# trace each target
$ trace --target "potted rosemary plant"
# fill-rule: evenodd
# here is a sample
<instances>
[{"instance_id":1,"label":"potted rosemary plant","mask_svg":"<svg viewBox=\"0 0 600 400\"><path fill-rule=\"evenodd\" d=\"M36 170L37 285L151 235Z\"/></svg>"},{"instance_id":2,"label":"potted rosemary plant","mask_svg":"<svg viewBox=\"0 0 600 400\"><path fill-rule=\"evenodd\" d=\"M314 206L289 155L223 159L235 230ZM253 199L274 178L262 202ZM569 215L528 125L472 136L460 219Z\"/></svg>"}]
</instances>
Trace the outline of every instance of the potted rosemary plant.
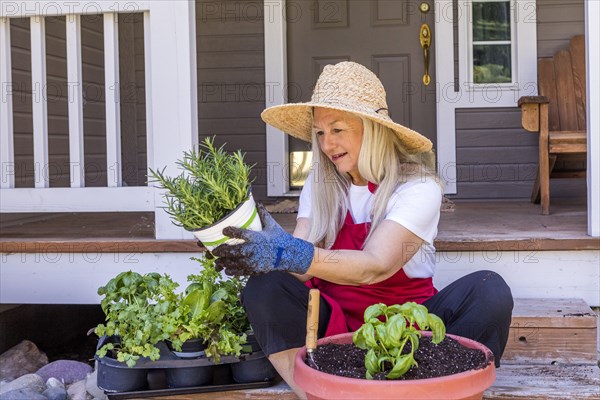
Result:
<instances>
[{"instance_id":1,"label":"potted rosemary plant","mask_svg":"<svg viewBox=\"0 0 600 400\"><path fill-rule=\"evenodd\" d=\"M152 182L157 182L160 188L165 189L165 209L175 224L190 231L210 250L223 243L233 244L237 241L221 235L224 227L231 226L257 230L262 229L250 188L251 183L250 174L252 166L247 165L244 161L244 155L239 151L231 153L224 150L224 146L216 147L213 138L204 139L197 151L184 152L183 158L175 162L183 172L174 178L164 175L165 167L161 170L150 170Z\"/></svg>"},{"instance_id":2,"label":"potted rosemary plant","mask_svg":"<svg viewBox=\"0 0 600 400\"><path fill-rule=\"evenodd\" d=\"M472 340L445 333L444 323L437 316L428 313L425 306L414 303L399 305L376 304L367 308L364 313L365 323L355 332L324 338L318 341L318 348L314 351L312 360L318 370L306 364L306 348L302 348L296 355L294 377L296 384L306 392L308 399L397 399L401 398L420 399L442 398L463 399L481 399L485 390L492 385L495 379L495 368L491 351L481 344ZM441 364L447 364L452 360L449 368L434 368ZM431 328L432 332L418 330Z\"/></svg>"}]
</instances>

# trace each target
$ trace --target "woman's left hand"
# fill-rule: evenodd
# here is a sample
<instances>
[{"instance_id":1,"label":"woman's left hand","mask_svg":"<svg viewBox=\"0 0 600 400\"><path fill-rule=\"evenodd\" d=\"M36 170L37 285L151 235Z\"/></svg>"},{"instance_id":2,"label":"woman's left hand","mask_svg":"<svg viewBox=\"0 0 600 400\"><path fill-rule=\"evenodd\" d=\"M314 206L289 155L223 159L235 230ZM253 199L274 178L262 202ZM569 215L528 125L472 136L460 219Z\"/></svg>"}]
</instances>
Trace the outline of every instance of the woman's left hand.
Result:
<instances>
[{"instance_id":1,"label":"woman's left hand","mask_svg":"<svg viewBox=\"0 0 600 400\"><path fill-rule=\"evenodd\" d=\"M223 244L213 250L212 254L217 257L215 264L216 270L225 270L226 275L255 275L275 271L286 271L301 274L306 273L312 262L314 254L314 247L311 243L293 236L286 232L271 216L262 204L258 204L257 209L264 229L260 232L231 227L223 228L223 234L231 238L235 238L245 240L242 244L231 245Z\"/></svg>"}]
</instances>

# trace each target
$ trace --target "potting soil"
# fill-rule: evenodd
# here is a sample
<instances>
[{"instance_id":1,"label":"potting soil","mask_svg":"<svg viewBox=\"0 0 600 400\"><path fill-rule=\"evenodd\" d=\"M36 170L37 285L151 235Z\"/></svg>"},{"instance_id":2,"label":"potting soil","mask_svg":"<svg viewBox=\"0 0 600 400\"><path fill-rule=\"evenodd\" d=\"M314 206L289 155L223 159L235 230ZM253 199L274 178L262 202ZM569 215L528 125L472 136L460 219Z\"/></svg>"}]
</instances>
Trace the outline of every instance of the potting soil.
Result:
<instances>
[{"instance_id":1,"label":"potting soil","mask_svg":"<svg viewBox=\"0 0 600 400\"><path fill-rule=\"evenodd\" d=\"M434 378L477 369L485 368L491 360L487 359L485 354L479 350L467 348L448 336L438 345L433 344L430 337L421 337L419 347L415 353L415 359L418 364L418 368L413 366L407 373L398 379L404 380ZM334 375L353 378L366 379L366 369L364 363L366 351L358 348L352 344L326 344L318 347L314 354L315 361L320 371ZM384 380L386 373L379 373L373 379ZM410 341L405 347L404 352L410 351ZM389 365L388 372L393 366Z\"/></svg>"}]
</instances>

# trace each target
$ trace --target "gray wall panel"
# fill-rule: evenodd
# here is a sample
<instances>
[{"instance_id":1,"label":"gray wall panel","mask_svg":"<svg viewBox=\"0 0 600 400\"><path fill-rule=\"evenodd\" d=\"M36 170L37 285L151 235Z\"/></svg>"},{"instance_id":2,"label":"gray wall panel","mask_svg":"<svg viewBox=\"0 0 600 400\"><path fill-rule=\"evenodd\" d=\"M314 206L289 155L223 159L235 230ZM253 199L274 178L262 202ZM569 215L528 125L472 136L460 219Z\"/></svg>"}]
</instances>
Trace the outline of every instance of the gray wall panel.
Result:
<instances>
[{"instance_id":1,"label":"gray wall panel","mask_svg":"<svg viewBox=\"0 0 600 400\"><path fill-rule=\"evenodd\" d=\"M226 148L230 150L240 149L246 153L246 163L256 164L253 170L253 192L258 201L266 199L266 147L265 126L260 117L265 105L264 48L262 2L250 1L213 1L201 0L196 2L197 44L198 68L198 104L200 141L209 136L216 135L217 144L227 143Z\"/></svg>"}]
</instances>

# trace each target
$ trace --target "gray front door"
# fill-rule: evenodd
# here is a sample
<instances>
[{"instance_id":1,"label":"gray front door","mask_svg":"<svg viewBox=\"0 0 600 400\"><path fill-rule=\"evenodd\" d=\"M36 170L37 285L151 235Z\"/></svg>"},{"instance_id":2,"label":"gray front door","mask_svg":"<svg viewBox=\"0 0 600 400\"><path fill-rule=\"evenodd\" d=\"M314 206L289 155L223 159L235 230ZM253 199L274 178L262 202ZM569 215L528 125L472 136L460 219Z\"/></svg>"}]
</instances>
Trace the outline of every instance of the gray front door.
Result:
<instances>
[{"instance_id":1,"label":"gray front door","mask_svg":"<svg viewBox=\"0 0 600 400\"><path fill-rule=\"evenodd\" d=\"M423 84L424 66L424 53L420 41L420 32L423 23L428 23L433 38L431 46L435 46L433 0L420 1L404 0L292 0L287 3L288 102L308 101L317 78L325 65L345 61L355 61L371 69L381 80L386 90L389 109L393 120L420 132L435 143L436 131L435 63L433 49L429 49L429 74L432 78L428 86ZM294 159L298 160L298 153L307 149L306 143L290 138L289 147L290 153L297 152ZM292 175L291 186L297 186ZM424 4L429 7L427 13Z\"/></svg>"}]
</instances>

